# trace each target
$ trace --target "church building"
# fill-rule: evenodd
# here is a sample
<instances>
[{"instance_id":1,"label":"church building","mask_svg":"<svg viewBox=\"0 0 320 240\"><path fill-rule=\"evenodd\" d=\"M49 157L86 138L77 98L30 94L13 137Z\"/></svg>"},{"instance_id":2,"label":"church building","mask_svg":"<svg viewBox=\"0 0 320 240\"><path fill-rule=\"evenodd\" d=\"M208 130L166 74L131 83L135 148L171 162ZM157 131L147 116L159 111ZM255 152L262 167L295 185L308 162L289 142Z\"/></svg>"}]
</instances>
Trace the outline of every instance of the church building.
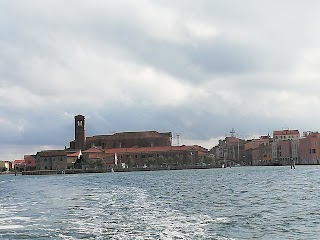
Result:
<instances>
[{"instance_id":1,"label":"church building","mask_svg":"<svg viewBox=\"0 0 320 240\"><path fill-rule=\"evenodd\" d=\"M120 148L145 147L167 147L172 145L172 133L170 132L160 133L156 131L129 132L121 132L112 134L102 135L98 135L86 137L85 132L85 116L81 115L74 116L75 122L75 139L70 142L70 149L79 149L84 150L88 149L92 147L98 147L103 149Z\"/></svg>"}]
</instances>

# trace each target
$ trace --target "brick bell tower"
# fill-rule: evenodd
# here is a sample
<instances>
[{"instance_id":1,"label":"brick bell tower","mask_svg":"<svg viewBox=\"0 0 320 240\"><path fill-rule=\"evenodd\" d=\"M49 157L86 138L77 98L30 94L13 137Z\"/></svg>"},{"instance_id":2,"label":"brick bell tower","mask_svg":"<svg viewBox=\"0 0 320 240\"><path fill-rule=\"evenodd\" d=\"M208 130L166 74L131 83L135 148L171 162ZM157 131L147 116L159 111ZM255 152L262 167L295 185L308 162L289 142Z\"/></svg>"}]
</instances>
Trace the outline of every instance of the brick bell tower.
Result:
<instances>
[{"instance_id":1,"label":"brick bell tower","mask_svg":"<svg viewBox=\"0 0 320 240\"><path fill-rule=\"evenodd\" d=\"M85 117L82 115L78 115L74 117L75 119L75 149L78 149L85 150L85 144L86 140L85 133Z\"/></svg>"}]
</instances>

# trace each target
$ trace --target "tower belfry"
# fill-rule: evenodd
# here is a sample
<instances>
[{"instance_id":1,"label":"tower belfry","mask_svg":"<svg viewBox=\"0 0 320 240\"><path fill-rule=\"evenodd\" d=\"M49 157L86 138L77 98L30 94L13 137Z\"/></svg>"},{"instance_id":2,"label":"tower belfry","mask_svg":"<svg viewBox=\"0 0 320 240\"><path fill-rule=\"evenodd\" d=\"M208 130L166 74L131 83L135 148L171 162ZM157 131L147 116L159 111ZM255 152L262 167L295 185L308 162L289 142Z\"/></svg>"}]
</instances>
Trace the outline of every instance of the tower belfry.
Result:
<instances>
[{"instance_id":1,"label":"tower belfry","mask_svg":"<svg viewBox=\"0 0 320 240\"><path fill-rule=\"evenodd\" d=\"M74 117L75 119L75 149L78 149L85 150L85 117L82 115L78 115Z\"/></svg>"}]
</instances>

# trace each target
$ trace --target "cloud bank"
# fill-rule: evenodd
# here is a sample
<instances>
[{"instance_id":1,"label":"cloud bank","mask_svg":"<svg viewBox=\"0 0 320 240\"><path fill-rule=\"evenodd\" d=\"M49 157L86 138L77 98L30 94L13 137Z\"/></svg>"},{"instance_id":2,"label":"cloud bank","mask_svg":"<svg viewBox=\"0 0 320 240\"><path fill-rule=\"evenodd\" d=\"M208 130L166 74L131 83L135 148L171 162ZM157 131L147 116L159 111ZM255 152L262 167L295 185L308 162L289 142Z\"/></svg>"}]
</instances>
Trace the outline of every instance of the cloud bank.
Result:
<instances>
[{"instance_id":1,"label":"cloud bank","mask_svg":"<svg viewBox=\"0 0 320 240\"><path fill-rule=\"evenodd\" d=\"M126 0L112 1L81 0L61 1L49 1L31 0L27 2L13 0L1 3L0 14L0 141L0 159L7 160L23 157L23 153L32 153L48 148L63 148L73 137L73 115L82 114L87 117L87 134L91 135L122 131L156 130L180 133L180 143L199 144L209 148L215 145L217 139L230 133L231 128L235 128L238 136L244 138L257 134L266 134L276 129L287 128L318 131L319 127L315 120L320 117L316 110L320 104L319 93L320 33L318 29L320 3L311 0L306 3L299 1L270 1L260 2L249 0L239 2L229 1L151 1L142 0L138 3Z\"/></svg>"}]
</instances>

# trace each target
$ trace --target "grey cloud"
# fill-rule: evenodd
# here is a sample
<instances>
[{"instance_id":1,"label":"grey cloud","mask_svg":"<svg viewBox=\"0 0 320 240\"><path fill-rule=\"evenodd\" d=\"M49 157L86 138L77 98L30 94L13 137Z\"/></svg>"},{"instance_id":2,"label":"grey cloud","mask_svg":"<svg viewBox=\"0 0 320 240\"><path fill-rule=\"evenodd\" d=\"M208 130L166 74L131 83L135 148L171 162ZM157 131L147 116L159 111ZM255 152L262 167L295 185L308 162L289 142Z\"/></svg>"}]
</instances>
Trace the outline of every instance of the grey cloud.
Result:
<instances>
[{"instance_id":1,"label":"grey cloud","mask_svg":"<svg viewBox=\"0 0 320 240\"><path fill-rule=\"evenodd\" d=\"M314 110L319 106L318 88L319 72L316 64L319 58L318 2L280 1L261 2L253 1L236 2L232 1L201 1L196 4L192 1L164 1L152 4L145 0L134 10L131 2L109 3L100 2L95 4L89 1L56 2L30 1L24 3L13 1L3 3L0 13L0 101L2 123L0 140L3 145L8 144L17 148L48 145L66 146L73 137L73 115L82 114L87 115L87 134L92 135L120 131L156 130L178 132L189 139L209 139L216 136L224 136L233 127L243 138L257 132L263 133L284 127L290 127L310 130L318 128L316 121L318 115ZM150 101L163 93L157 89L164 83L159 79L168 77L165 84L175 86L185 86L189 89L175 89L184 91L178 101L171 104ZM203 39L195 37L188 33L184 24L191 19L217 28L217 35ZM150 86L135 76L144 69L154 69L154 75L161 74ZM175 17L170 23L173 30L169 31L160 24L167 10ZM147 22L150 6L164 13L151 17L152 22ZM119 72L107 65L109 59L119 61ZM170 34L177 35L178 40L170 38ZM125 68L128 64L135 65L131 69ZM312 119L308 117L311 111L315 115ZM164 34L157 30L160 25ZM71 115L66 118L64 111ZM77 54L83 54L81 60Z\"/></svg>"}]
</instances>

